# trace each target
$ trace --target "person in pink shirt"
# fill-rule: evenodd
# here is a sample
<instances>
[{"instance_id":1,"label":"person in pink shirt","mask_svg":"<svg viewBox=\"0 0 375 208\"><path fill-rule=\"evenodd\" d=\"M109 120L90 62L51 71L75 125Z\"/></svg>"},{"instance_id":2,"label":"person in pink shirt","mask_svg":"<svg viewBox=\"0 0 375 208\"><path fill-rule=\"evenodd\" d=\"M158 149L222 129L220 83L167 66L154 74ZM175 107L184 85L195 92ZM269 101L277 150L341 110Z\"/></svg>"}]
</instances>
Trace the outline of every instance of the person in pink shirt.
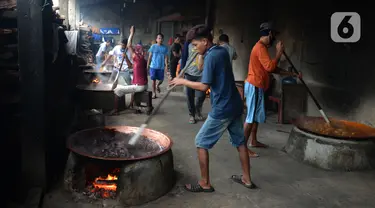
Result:
<instances>
[{"instance_id":1,"label":"person in pink shirt","mask_svg":"<svg viewBox=\"0 0 375 208\"><path fill-rule=\"evenodd\" d=\"M132 58L133 63L129 60L127 56L125 56L125 60L127 63L129 67L133 69L133 76L132 85L120 86L117 87L114 91L115 94L120 97L126 94L146 91L148 87L147 68L147 63L144 57L145 55L142 45L138 44L133 48L132 43L133 38L134 34L134 26L132 26L130 30L130 35L128 39L127 48L130 53L130 57Z\"/></svg>"}]
</instances>

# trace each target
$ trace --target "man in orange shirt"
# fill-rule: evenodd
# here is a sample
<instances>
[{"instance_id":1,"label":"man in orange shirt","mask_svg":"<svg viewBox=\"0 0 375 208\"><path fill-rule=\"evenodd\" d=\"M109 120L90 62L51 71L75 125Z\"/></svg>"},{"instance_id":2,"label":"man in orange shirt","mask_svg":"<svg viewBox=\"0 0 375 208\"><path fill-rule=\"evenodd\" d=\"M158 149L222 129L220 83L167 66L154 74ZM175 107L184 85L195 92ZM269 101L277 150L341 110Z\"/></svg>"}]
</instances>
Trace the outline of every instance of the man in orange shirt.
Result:
<instances>
[{"instance_id":1,"label":"man in orange shirt","mask_svg":"<svg viewBox=\"0 0 375 208\"><path fill-rule=\"evenodd\" d=\"M256 43L251 52L249 65L248 76L245 82L244 92L246 99L247 111L247 115L244 126L244 132L246 143L251 135L251 141L249 145L251 147L265 148L267 146L257 140L257 135L258 123L265 123L266 117L264 95L265 91L268 89L270 80L270 73L293 76L298 76L300 75L278 68L277 66L284 50L283 42L278 42L276 46L276 58L271 59L267 48L271 47L275 39L275 32L272 28L270 23L263 23L260 27L260 32L261 36L259 41ZM255 157L259 156L254 152L249 149L249 157Z\"/></svg>"}]
</instances>

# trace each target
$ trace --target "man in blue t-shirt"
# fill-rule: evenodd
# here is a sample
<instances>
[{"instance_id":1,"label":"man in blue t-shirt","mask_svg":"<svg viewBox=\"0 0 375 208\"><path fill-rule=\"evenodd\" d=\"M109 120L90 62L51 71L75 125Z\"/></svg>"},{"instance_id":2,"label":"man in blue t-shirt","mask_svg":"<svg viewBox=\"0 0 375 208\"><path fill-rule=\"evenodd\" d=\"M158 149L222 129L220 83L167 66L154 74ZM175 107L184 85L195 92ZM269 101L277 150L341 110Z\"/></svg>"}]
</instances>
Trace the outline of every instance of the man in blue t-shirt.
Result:
<instances>
[{"instance_id":1,"label":"man in blue t-shirt","mask_svg":"<svg viewBox=\"0 0 375 208\"><path fill-rule=\"evenodd\" d=\"M152 85L153 93L152 98L156 98L156 92L157 90L159 94L160 92L160 86L162 83L164 79L164 73L169 71L168 70L168 48L164 45L163 44L164 35L160 32L157 36L156 41L157 43L152 45L149 50L149 56L147 64L147 69L151 70L150 71L150 77L153 82ZM158 83L155 82L158 81Z\"/></svg>"},{"instance_id":2,"label":"man in blue t-shirt","mask_svg":"<svg viewBox=\"0 0 375 208\"><path fill-rule=\"evenodd\" d=\"M252 182L250 176L250 164L244 135L242 115L243 111L243 103L235 84L234 77L230 60L229 55L225 48L216 46L212 42L213 38L209 29L203 25L197 25L190 30L194 35L192 43L200 55L205 55L204 59L203 74L200 82L194 82L180 78L176 78L171 81L171 85L182 85L204 92L211 88L211 110L206 121L201 128L195 139L195 143L198 150L198 156L201 169L201 179L198 183L185 185L185 189L192 192L213 192L214 190L210 182L208 170L209 159L208 154L208 150L212 148L222 136L225 131L228 131L232 145L237 148L240 155L242 170L242 175L233 175L230 179L250 189L257 188Z\"/></svg>"}]
</instances>

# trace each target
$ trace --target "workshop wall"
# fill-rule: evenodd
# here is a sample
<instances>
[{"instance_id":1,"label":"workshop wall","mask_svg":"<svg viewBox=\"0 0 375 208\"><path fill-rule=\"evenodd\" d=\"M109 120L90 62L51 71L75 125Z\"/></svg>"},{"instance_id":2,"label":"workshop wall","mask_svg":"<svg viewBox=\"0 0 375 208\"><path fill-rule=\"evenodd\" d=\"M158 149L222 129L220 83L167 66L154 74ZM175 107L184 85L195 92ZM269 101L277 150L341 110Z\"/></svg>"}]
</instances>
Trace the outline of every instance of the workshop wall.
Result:
<instances>
[{"instance_id":1,"label":"workshop wall","mask_svg":"<svg viewBox=\"0 0 375 208\"><path fill-rule=\"evenodd\" d=\"M88 5L83 5L80 7L81 11L81 17L84 23L85 23L92 26L92 27L101 28L121 28L121 4L117 3L103 2L100 3ZM115 42L120 42L121 40L120 35L110 35L117 41Z\"/></svg>"},{"instance_id":2,"label":"workshop wall","mask_svg":"<svg viewBox=\"0 0 375 208\"><path fill-rule=\"evenodd\" d=\"M375 94L371 92L375 85L373 81L375 74L374 66L371 62L371 49L375 44L369 40L369 29L366 25L369 14L364 11L365 5L343 5L332 1L314 2L303 2L295 0L281 1L272 0L262 4L259 2L238 0L230 1L218 0L216 10L215 38L218 37L220 29L230 37L231 44L236 47L239 59L234 62L234 72L236 77L244 79L247 71L250 52L253 46L259 38L259 26L262 21L272 20L280 32L279 39L284 41L286 52L299 70L303 72L304 78L324 109L331 116L354 120L375 125L375 110L372 106L375 102ZM362 22L362 37L358 43L348 44L334 43L330 36L330 22L331 14L338 11L355 11L361 14ZM309 100L308 115L320 115L312 101ZM289 64L283 59L279 65L286 69ZM271 49L271 54L274 55L274 49Z\"/></svg>"}]
</instances>

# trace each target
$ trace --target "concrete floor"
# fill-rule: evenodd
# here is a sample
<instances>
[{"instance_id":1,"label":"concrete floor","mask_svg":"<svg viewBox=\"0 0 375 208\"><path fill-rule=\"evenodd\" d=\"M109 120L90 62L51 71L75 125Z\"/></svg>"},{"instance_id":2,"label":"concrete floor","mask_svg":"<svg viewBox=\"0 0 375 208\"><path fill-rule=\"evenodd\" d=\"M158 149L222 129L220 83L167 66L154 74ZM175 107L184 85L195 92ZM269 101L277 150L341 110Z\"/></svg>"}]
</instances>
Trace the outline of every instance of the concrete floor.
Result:
<instances>
[{"instance_id":1,"label":"concrete floor","mask_svg":"<svg viewBox=\"0 0 375 208\"><path fill-rule=\"evenodd\" d=\"M193 125L188 123L187 109L184 96L180 93L174 91L164 104L149 127L162 132L170 136L174 142L173 150L175 163L175 168L178 173L178 181L176 187L167 195L155 201L141 207L163 208L170 207L192 207L196 208L223 207L229 207L238 208L242 207L271 208L294 207L298 208L347 207L363 208L368 207L375 207L375 172L350 172L346 173L328 172L304 165L293 160L281 150L288 137L288 133L292 127L288 125L276 125L276 115L270 115L266 124L260 126L259 133L259 140L270 145L269 149L257 150L261 157L251 160L253 181L261 188L256 190L249 190L237 184L230 182L229 177L233 174L241 173L237 151L230 145L226 133L210 153L210 171L213 185L216 189L216 193L190 193L185 191L180 187L185 183L198 181L199 169L194 142L194 138L202 123ZM44 208L58 208L63 207L76 208L116 207L109 204L102 205L78 204L63 196L60 192L54 191L45 196ZM107 118L107 125L121 125L138 126L145 120L145 115L135 115L129 110L118 116ZM209 112L209 103L207 99L204 108L205 113ZM160 98L154 101L158 102Z\"/></svg>"}]
</instances>

